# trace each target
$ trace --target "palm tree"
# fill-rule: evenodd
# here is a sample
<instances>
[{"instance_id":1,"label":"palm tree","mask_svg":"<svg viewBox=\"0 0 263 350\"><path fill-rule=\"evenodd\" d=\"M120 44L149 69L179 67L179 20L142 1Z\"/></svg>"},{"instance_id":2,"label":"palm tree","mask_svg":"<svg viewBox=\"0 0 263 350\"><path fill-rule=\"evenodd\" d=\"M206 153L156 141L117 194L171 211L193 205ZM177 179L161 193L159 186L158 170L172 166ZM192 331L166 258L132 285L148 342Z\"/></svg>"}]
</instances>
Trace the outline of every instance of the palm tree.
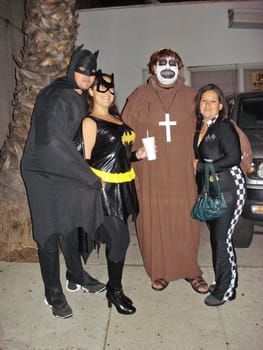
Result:
<instances>
[{"instance_id":1,"label":"palm tree","mask_svg":"<svg viewBox=\"0 0 263 350\"><path fill-rule=\"evenodd\" d=\"M36 259L36 245L32 239L31 222L25 190L20 173L20 161L28 132L34 103L39 90L56 78L65 74L77 35L77 14L74 0L26 0L26 15L24 25L25 40L20 59L16 58L16 86L14 94L14 102L13 119L10 125L10 135L3 147L0 154L0 242L0 260L24 260L31 261Z\"/></svg>"}]
</instances>

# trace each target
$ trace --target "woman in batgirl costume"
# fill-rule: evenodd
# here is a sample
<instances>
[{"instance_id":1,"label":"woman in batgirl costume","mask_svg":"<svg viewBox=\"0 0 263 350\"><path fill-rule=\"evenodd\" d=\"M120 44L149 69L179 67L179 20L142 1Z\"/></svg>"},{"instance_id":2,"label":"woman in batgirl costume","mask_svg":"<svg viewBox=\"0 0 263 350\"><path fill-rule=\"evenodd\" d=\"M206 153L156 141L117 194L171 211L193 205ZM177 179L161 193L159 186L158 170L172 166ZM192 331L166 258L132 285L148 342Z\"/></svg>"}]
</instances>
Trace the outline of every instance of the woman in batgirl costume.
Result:
<instances>
[{"instance_id":1,"label":"woman in batgirl costume","mask_svg":"<svg viewBox=\"0 0 263 350\"><path fill-rule=\"evenodd\" d=\"M89 114L83 120L75 141L80 146L80 150L87 161L92 171L101 179L102 187L102 199L104 214L104 222L98 231L99 240L106 243L106 253L108 272L108 279L106 295L109 307L114 304L118 312L124 314L132 314L136 312L133 302L123 293L122 284L122 274L127 250L129 245L130 239L127 221L130 214L134 221L138 214L139 209L134 180L136 175L131 165L131 161L137 161L146 157L144 148L132 152L132 146L135 140L135 132L121 120L118 110L114 102L114 76L103 73L99 70L97 73L95 81L88 91L88 96Z\"/></svg>"}]
</instances>

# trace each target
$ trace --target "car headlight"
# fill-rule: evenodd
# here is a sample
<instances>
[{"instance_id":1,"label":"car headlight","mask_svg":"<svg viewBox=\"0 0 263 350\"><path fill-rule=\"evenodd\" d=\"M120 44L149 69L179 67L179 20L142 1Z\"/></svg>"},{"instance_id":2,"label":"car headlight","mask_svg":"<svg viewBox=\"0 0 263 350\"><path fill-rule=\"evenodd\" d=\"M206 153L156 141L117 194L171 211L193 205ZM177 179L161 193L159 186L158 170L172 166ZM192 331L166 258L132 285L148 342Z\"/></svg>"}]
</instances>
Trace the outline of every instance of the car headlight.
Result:
<instances>
[{"instance_id":1,"label":"car headlight","mask_svg":"<svg viewBox=\"0 0 263 350\"><path fill-rule=\"evenodd\" d=\"M246 171L247 175L252 178L255 177L256 177L256 163L253 161L250 165L250 166Z\"/></svg>"},{"instance_id":2,"label":"car headlight","mask_svg":"<svg viewBox=\"0 0 263 350\"><path fill-rule=\"evenodd\" d=\"M250 166L247 170L246 172L248 176L248 177L253 178L258 178L263 179L263 160L259 160L253 159L253 161Z\"/></svg>"}]
</instances>

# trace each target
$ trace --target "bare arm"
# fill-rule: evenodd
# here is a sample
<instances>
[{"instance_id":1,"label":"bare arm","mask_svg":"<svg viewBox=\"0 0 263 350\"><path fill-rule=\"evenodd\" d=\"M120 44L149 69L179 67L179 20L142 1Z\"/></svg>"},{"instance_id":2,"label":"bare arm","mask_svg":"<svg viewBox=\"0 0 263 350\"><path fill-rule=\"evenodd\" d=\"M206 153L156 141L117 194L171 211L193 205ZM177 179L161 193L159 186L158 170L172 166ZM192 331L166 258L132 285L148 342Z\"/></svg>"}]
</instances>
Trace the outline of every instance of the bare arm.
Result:
<instances>
[{"instance_id":1,"label":"bare arm","mask_svg":"<svg viewBox=\"0 0 263 350\"><path fill-rule=\"evenodd\" d=\"M87 161L91 158L92 151L94 147L96 141L97 127L96 123L91 119L87 117L83 120L82 127L83 134L84 152L84 156ZM104 189L105 185L105 183L101 180L102 189Z\"/></svg>"},{"instance_id":2,"label":"bare arm","mask_svg":"<svg viewBox=\"0 0 263 350\"><path fill-rule=\"evenodd\" d=\"M85 118L83 121L82 125L83 139L84 147L84 151L85 159L89 159L91 158L91 154L96 141L96 137L97 129L96 123L91 119L89 118Z\"/></svg>"}]
</instances>

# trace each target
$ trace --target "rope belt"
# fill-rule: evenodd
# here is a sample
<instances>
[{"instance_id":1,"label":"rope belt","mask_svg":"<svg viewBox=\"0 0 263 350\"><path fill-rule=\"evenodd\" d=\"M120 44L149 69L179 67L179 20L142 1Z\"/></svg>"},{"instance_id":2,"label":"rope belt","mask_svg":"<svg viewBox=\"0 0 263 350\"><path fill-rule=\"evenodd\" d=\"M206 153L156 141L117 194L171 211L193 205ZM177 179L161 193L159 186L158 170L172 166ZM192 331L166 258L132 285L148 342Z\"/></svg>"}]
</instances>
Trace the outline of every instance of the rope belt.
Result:
<instances>
[{"instance_id":1,"label":"rope belt","mask_svg":"<svg viewBox=\"0 0 263 350\"><path fill-rule=\"evenodd\" d=\"M120 183L129 182L136 178L135 172L133 168L127 172L123 173L111 173L96 169L92 167L89 168L99 177L105 182L114 183Z\"/></svg>"}]
</instances>

